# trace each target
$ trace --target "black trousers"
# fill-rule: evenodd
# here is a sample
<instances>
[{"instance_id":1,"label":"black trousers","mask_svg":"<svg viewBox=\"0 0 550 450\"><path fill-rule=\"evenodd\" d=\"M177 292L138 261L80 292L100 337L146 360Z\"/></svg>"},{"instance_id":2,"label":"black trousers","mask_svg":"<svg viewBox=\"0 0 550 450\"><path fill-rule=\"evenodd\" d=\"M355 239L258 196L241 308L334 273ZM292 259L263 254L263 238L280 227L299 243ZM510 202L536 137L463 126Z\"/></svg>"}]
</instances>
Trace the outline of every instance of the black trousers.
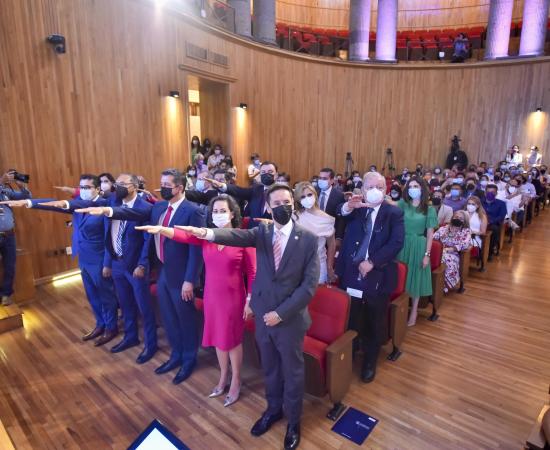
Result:
<instances>
[{"instance_id":1,"label":"black trousers","mask_svg":"<svg viewBox=\"0 0 550 450\"><path fill-rule=\"evenodd\" d=\"M500 224L488 224L487 229L492 231L490 242L489 255L493 255L495 253L494 250L495 248L499 249L500 239L500 235L501 229Z\"/></svg>"},{"instance_id":2,"label":"black trousers","mask_svg":"<svg viewBox=\"0 0 550 450\"><path fill-rule=\"evenodd\" d=\"M381 346L384 344L388 336L388 323L389 293L377 296L363 296L362 300L352 296L350 312L349 328L356 331L358 335L357 339L363 346L364 355L363 368L375 369Z\"/></svg>"}]
</instances>

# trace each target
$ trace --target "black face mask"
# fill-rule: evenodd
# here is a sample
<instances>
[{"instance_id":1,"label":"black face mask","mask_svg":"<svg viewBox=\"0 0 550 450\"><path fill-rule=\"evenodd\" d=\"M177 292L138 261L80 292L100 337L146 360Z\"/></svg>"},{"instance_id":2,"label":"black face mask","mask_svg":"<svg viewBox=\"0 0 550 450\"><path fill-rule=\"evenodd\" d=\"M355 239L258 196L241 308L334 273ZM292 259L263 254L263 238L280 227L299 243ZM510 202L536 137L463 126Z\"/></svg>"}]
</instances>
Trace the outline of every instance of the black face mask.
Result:
<instances>
[{"instance_id":1,"label":"black face mask","mask_svg":"<svg viewBox=\"0 0 550 450\"><path fill-rule=\"evenodd\" d=\"M434 197L432 200L432 205L436 206L440 206L441 204L441 198L437 197Z\"/></svg>"},{"instance_id":2,"label":"black face mask","mask_svg":"<svg viewBox=\"0 0 550 450\"><path fill-rule=\"evenodd\" d=\"M143 190L144 190L145 186L144 183L139 183L138 188L138 189Z\"/></svg>"},{"instance_id":3,"label":"black face mask","mask_svg":"<svg viewBox=\"0 0 550 450\"><path fill-rule=\"evenodd\" d=\"M453 226L462 228L463 226L463 221L457 218L453 218L451 221L451 225Z\"/></svg>"},{"instance_id":4,"label":"black face mask","mask_svg":"<svg viewBox=\"0 0 550 450\"><path fill-rule=\"evenodd\" d=\"M545 175L546 174L546 170L544 169L543 169L540 171L541 175Z\"/></svg>"},{"instance_id":5,"label":"black face mask","mask_svg":"<svg viewBox=\"0 0 550 450\"><path fill-rule=\"evenodd\" d=\"M175 195L172 193L173 189L174 188L166 187L161 187L161 189L160 194L163 199L167 201L171 200Z\"/></svg>"},{"instance_id":6,"label":"black face mask","mask_svg":"<svg viewBox=\"0 0 550 450\"><path fill-rule=\"evenodd\" d=\"M391 192L390 190L390 195L393 200L399 200L401 197L401 193L397 191L392 190Z\"/></svg>"},{"instance_id":7,"label":"black face mask","mask_svg":"<svg viewBox=\"0 0 550 450\"><path fill-rule=\"evenodd\" d=\"M494 177L494 181L497 182L501 180L501 177L497 175L495 176Z\"/></svg>"},{"instance_id":8,"label":"black face mask","mask_svg":"<svg viewBox=\"0 0 550 450\"><path fill-rule=\"evenodd\" d=\"M280 205L272 209L272 216L275 221L279 224L284 226L290 221L292 214L293 210L292 205Z\"/></svg>"},{"instance_id":9,"label":"black face mask","mask_svg":"<svg viewBox=\"0 0 550 450\"><path fill-rule=\"evenodd\" d=\"M127 197L129 194L128 188L124 186L118 185L117 184L115 188L116 198L119 200L121 200Z\"/></svg>"},{"instance_id":10,"label":"black face mask","mask_svg":"<svg viewBox=\"0 0 550 450\"><path fill-rule=\"evenodd\" d=\"M265 174L261 174L261 183L265 186L269 186L273 184L275 180L273 175L268 173L263 173Z\"/></svg>"},{"instance_id":11,"label":"black face mask","mask_svg":"<svg viewBox=\"0 0 550 450\"><path fill-rule=\"evenodd\" d=\"M476 187L474 186L476 185L470 184L468 185L467 186L467 190L470 191L474 191Z\"/></svg>"}]
</instances>

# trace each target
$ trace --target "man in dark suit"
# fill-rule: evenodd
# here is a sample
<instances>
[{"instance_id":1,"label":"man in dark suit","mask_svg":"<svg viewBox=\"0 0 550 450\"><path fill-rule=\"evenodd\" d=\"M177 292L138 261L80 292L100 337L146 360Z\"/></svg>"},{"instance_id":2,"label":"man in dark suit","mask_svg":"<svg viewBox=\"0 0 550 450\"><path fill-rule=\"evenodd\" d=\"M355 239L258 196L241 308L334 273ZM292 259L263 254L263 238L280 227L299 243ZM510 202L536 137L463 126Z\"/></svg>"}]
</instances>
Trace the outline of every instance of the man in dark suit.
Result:
<instances>
[{"instance_id":1,"label":"man in dark suit","mask_svg":"<svg viewBox=\"0 0 550 450\"><path fill-rule=\"evenodd\" d=\"M305 334L311 323L307 307L316 290L319 274L319 262L317 252L317 237L291 220L294 202L292 190L284 185L275 185L267 190L266 199L269 213L273 216L274 223L269 225L263 224L251 230L223 229L205 229L187 228L195 236L224 245L257 248L257 272L251 298L250 306L254 313L256 326L256 339L259 347L266 385L267 409L250 431L256 437L268 431L272 424L281 419L283 407L289 422L284 442L285 449L296 449L300 440L300 426L304 389L304 375L303 342Z\"/></svg>"},{"instance_id":2,"label":"man in dark suit","mask_svg":"<svg viewBox=\"0 0 550 450\"><path fill-rule=\"evenodd\" d=\"M340 214L347 219L346 233L336 266L336 273L339 277L341 288L346 290L352 298L350 317L350 327L358 332L364 347L364 358L361 375L362 380L367 383L375 379L376 365L381 346L387 337L387 318L390 295L396 287L397 279L396 258L404 243L404 224L402 210L383 201L386 190L386 182L383 176L376 172L368 172L363 179L362 195L353 196L349 201L340 206Z\"/></svg>"},{"instance_id":3,"label":"man in dark suit","mask_svg":"<svg viewBox=\"0 0 550 450\"><path fill-rule=\"evenodd\" d=\"M173 380L173 384L178 384L189 378L196 364L199 341L198 319L196 315L193 290L203 265L201 247L184 244L157 235L150 241L154 264L159 270L157 289L161 316L171 349L171 357L154 371L159 375L180 367ZM167 169L161 173L161 196L163 200L155 203L150 209L107 208L101 211L114 219L133 221L173 227L175 225L201 227L205 225L205 217L198 206L186 200L185 193L186 177L177 169Z\"/></svg>"},{"instance_id":4,"label":"man in dark suit","mask_svg":"<svg viewBox=\"0 0 550 450\"><path fill-rule=\"evenodd\" d=\"M209 180L208 176L208 172L203 172L198 176L198 180L203 179L205 184L206 190L202 191L196 190L186 190L185 195L186 199L192 202L205 205L208 205L211 199L219 195L219 191L213 187ZM218 183L223 184L228 182L227 171L219 169L213 173L213 179Z\"/></svg>"},{"instance_id":5,"label":"man in dark suit","mask_svg":"<svg viewBox=\"0 0 550 450\"><path fill-rule=\"evenodd\" d=\"M329 168L322 168L319 174L317 189L320 209L336 219L335 224L335 237L339 242L343 239L345 231L345 222L338 214L338 206L342 204L345 200L343 192L334 186L335 180L335 172Z\"/></svg>"},{"instance_id":6,"label":"man in dark suit","mask_svg":"<svg viewBox=\"0 0 550 450\"><path fill-rule=\"evenodd\" d=\"M250 229L258 226L258 221L254 220L260 218L271 218L266 200L266 192L271 185L273 185L278 175L278 170L276 165L272 162L266 161L261 164L260 169L260 174L261 184L255 184L248 188L244 188L234 185L223 183L213 182L213 185L218 189L232 196L238 200L247 201L248 205L245 211L245 215L251 218L248 225Z\"/></svg>"}]
</instances>

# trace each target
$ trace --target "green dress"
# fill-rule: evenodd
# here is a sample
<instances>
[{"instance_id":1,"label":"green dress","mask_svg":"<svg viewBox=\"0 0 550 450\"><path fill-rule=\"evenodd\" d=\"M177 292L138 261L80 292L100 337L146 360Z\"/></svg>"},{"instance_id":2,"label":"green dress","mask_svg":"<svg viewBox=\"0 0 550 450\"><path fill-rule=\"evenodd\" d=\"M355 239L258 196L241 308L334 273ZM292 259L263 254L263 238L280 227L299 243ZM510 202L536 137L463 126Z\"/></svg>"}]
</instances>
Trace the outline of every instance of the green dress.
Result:
<instances>
[{"instance_id":1,"label":"green dress","mask_svg":"<svg viewBox=\"0 0 550 450\"><path fill-rule=\"evenodd\" d=\"M422 268L422 262L426 249L426 240L425 233L428 228L435 228L438 224L437 213L433 207L429 206L426 215L419 213L415 207L401 200L396 205L404 211L405 239L404 245L398 256L399 260L407 264L408 269L407 273L406 290L409 296L413 298L432 295L431 267L429 264L426 268Z\"/></svg>"}]
</instances>

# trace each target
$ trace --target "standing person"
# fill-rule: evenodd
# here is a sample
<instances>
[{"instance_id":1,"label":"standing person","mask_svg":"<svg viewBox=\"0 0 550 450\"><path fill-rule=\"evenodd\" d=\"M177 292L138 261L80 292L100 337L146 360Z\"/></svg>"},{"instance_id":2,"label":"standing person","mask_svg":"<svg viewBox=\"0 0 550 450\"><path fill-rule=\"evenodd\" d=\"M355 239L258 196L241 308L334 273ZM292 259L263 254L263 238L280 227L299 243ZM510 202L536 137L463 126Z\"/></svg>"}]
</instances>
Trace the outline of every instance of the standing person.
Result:
<instances>
[{"instance_id":1,"label":"standing person","mask_svg":"<svg viewBox=\"0 0 550 450\"><path fill-rule=\"evenodd\" d=\"M521 154L520 149L518 145L513 145L509 152L507 152L506 156L505 161L507 164L505 168L511 165L515 165L522 164L523 162L523 157Z\"/></svg>"},{"instance_id":2,"label":"standing person","mask_svg":"<svg viewBox=\"0 0 550 450\"><path fill-rule=\"evenodd\" d=\"M488 222L488 229L492 231L490 245L488 260L492 260L494 254L498 254L500 238L501 226L505 219L507 214L507 208L505 202L497 198L497 194L498 190L497 186L493 184L489 184L486 189L486 193L484 201L482 201L482 205L487 214Z\"/></svg>"},{"instance_id":3,"label":"standing person","mask_svg":"<svg viewBox=\"0 0 550 450\"><path fill-rule=\"evenodd\" d=\"M527 159L527 162L530 167L536 166L537 167L541 165L542 163L542 156L539 151L539 148L536 146L531 146L530 150L530 154Z\"/></svg>"},{"instance_id":4,"label":"standing person","mask_svg":"<svg viewBox=\"0 0 550 450\"><path fill-rule=\"evenodd\" d=\"M231 366L231 382L224 406L229 406L238 400L241 387L241 370L243 354L242 343L246 318L251 315L249 303L256 272L256 253L254 248L227 247L199 239L180 229L157 225L140 228L153 234L159 234L177 242L202 247L206 270L204 298L204 328L202 345L206 347L215 346L220 370L220 380L209 396L211 398L218 397L226 391ZM219 228L239 228L241 220L239 207L235 200L228 195L222 194L218 198L211 200L208 206L207 225Z\"/></svg>"},{"instance_id":5,"label":"standing person","mask_svg":"<svg viewBox=\"0 0 550 450\"><path fill-rule=\"evenodd\" d=\"M289 187L276 184L266 191L266 201L274 223L269 225L261 224L255 228L247 230L225 229L200 229L189 227L183 228L197 237L222 245L257 248L257 271L250 306L255 316L256 334L266 385L267 409L251 429L251 435L259 436L268 431L272 425L283 417L283 405L288 422L284 443L284 449L296 449L300 441L300 427L304 390L304 375L303 342L305 334L311 323L307 307L315 292L319 277L319 265L317 253L317 237L291 220L293 209L293 193Z\"/></svg>"},{"instance_id":6,"label":"standing person","mask_svg":"<svg viewBox=\"0 0 550 450\"><path fill-rule=\"evenodd\" d=\"M188 165L186 171L186 189L191 191L195 189L195 185L197 177L197 172L195 167L191 165Z\"/></svg>"},{"instance_id":7,"label":"standing person","mask_svg":"<svg viewBox=\"0 0 550 450\"><path fill-rule=\"evenodd\" d=\"M341 289L351 290L352 299L350 317L350 328L356 330L362 339L364 354L361 376L362 382L369 383L375 378L377 361L381 346L387 337L387 314L390 296L397 284L397 271L396 258L403 246L405 235L402 210L384 201L386 186L385 178L377 172L367 172L363 178L362 195L356 195L340 207L340 213L347 221L346 232L336 266L336 272L339 277Z\"/></svg>"},{"instance_id":8,"label":"standing person","mask_svg":"<svg viewBox=\"0 0 550 450\"><path fill-rule=\"evenodd\" d=\"M193 161L193 164L195 168L196 172L196 176L203 172L207 172L208 170L204 160L205 159L203 154L199 153L200 154L197 154Z\"/></svg>"},{"instance_id":9,"label":"standing person","mask_svg":"<svg viewBox=\"0 0 550 450\"><path fill-rule=\"evenodd\" d=\"M231 155L227 155L224 160L227 165L227 172L231 174L232 174L233 178L236 178L237 176L238 171L237 166L235 166Z\"/></svg>"},{"instance_id":10,"label":"standing person","mask_svg":"<svg viewBox=\"0 0 550 450\"><path fill-rule=\"evenodd\" d=\"M220 144L216 144L214 147L214 151L212 155L209 156L207 162L207 166L209 170L213 170L217 168L220 163L225 159L222 148Z\"/></svg>"},{"instance_id":11,"label":"standing person","mask_svg":"<svg viewBox=\"0 0 550 450\"><path fill-rule=\"evenodd\" d=\"M326 284L335 280L334 267L334 259L336 251L335 228L334 230L335 219L320 209L316 190L309 182L302 182L297 185L294 194L294 199L297 205L296 218L296 222L306 229L310 231L318 237L318 252L320 267L320 273L319 284Z\"/></svg>"},{"instance_id":12,"label":"standing person","mask_svg":"<svg viewBox=\"0 0 550 450\"><path fill-rule=\"evenodd\" d=\"M72 214L72 258L78 257L78 263L85 292L95 318L95 327L82 337L83 342L96 339L95 346L105 345L118 335L117 317L117 302L112 279L103 277L103 265L105 254L105 226L103 217L82 215L74 212L74 207L67 201L56 201L52 199L31 199L10 202L10 206L24 206L38 210L45 210L68 214ZM94 175L90 174L81 174L79 182L79 195L82 200L96 202L101 199L99 178Z\"/></svg>"},{"instance_id":13,"label":"standing person","mask_svg":"<svg viewBox=\"0 0 550 450\"><path fill-rule=\"evenodd\" d=\"M468 58L469 50L468 48L469 42L467 38L464 33L459 33L454 40L453 44L454 52L453 50L452 61L454 63L460 63L464 62L464 60Z\"/></svg>"},{"instance_id":14,"label":"standing person","mask_svg":"<svg viewBox=\"0 0 550 450\"><path fill-rule=\"evenodd\" d=\"M106 173L102 173L98 176L100 183L100 194L103 198L107 199L111 195L113 194L114 190L115 179L111 173L104 172Z\"/></svg>"},{"instance_id":15,"label":"standing person","mask_svg":"<svg viewBox=\"0 0 550 450\"><path fill-rule=\"evenodd\" d=\"M403 199L398 202L397 206L403 210L405 227L405 244L397 259L407 264L408 269L407 273L406 290L412 300L412 306L408 324L413 327L416 323L418 305L420 297L432 295L432 290L430 257L434 228L438 226L437 215L433 207L429 205L429 188L422 178L413 175L404 187Z\"/></svg>"},{"instance_id":16,"label":"standing person","mask_svg":"<svg viewBox=\"0 0 550 450\"><path fill-rule=\"evenodd\" d=\"M464 168L468 166L468 158L466 154L460 147L460 139L456 135L451 140L452 144L451 145L449 154L446 161L446 168L451 169L455 166L457 166L459 170L463 170Z\"/></svg>"},{"instance_id":17,"label":"standing person","mask_svg":"<svg viewBox=\"0 0 550 450\"><path fill-rule=\"evenodd\" d=\"M338 206L342 204L345 201L343 192L335 186L336 181L334 171L330 168L322 168L319 174L317 190L319 208L331 216L335 218L335 235L337 242L337 246L339 245L344 236L345 230L345 222L342 218L338 216Z\"/></svg>"},{"instance_id":18,"label":"standing person","mask_svg":"<svg viewBox=\"0 0 550 450\"><path fill-rule=\"evenodd\" d=\"M193 161L198 153L201 153L202 147L201 149L200 140L198 136L193 136L191 142L191 159L189 160Z\"/></svg>"},{"instance_id":19,"label":"standing person","mask_svg":"<svg viewBox=\"0 0 550 450\"><path fill-rule=\"evenodd\" d=\"M258 153L253 153L250 157L251 162L247 169L247 174L250 185L261 182L261 177L260 170L261 162L260 157Z\"/></svg>"},{"instance_id":20,"label":"standing person","mask_svg":"<svg viewBox=\"0 0 550 450\"><path fill-rule=\"evenodd\" d=\"M8 205L0 205L0 254L2 258L3 270L3 277L0 288L1 306L7 306L13 303L12 298L16 267L16 253L15 224L13 213L11 209ZM25 181L20 178L15 170L11 169L2 175L0 182L0 201L21 200L30 199L32 196ZM15 183L19 190L17 191L11 187L11 183Z\"/></svg>"}]
</instances>

